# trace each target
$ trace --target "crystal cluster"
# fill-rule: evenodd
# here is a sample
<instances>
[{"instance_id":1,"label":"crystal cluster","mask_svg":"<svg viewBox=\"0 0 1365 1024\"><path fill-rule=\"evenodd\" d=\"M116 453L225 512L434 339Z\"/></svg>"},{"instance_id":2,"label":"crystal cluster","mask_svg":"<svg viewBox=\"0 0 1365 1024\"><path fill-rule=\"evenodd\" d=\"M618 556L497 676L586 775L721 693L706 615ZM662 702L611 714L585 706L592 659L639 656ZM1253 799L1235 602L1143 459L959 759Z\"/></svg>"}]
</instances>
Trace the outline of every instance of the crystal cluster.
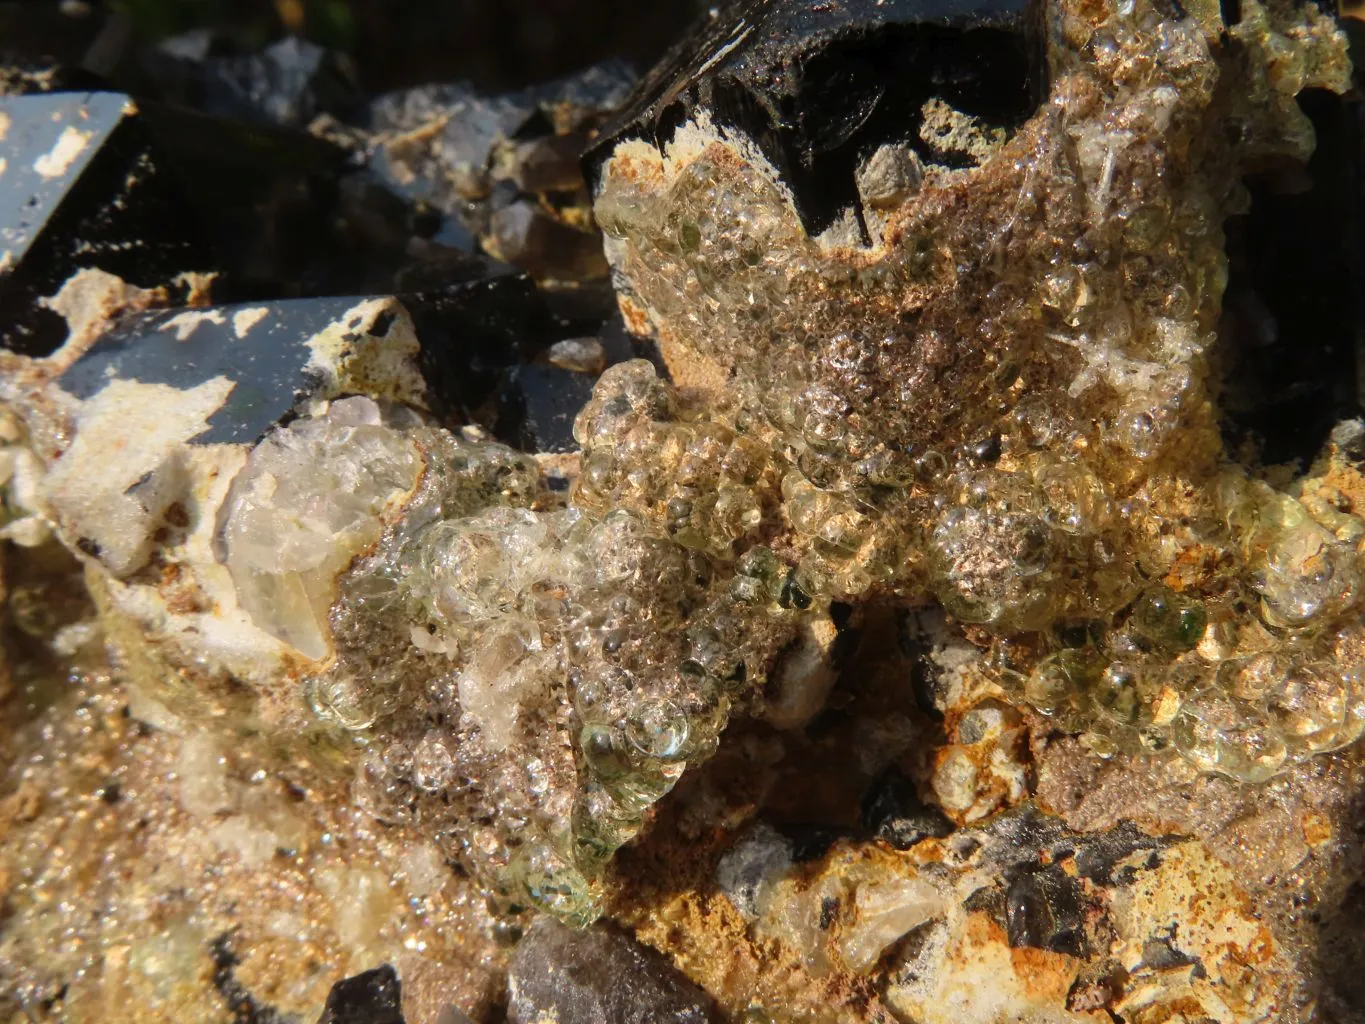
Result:
<instances>
[{"instance_id":1,"label":"crystal cluster","mask_svg":"<svg viewBox=\"0 0 1365 1024\"><path fill-rule=\"evenodd\" d=\"M227 561L243 610L280 639L313 659L327 656L326 616L336 597L335 579L359 553L379 539L385 507L406 496L415 486L420 465L415 447L383 424L379 407L369 398L356 397L333 402L325 415L299 420L276 431L255 447L234 483L223 539Z\"/></svg>"},{"instance_id":2,"label":"crystal cluster","mask_svg":"<svg viewBox=\"0 0 1365 1024\"><path fill-rule=\"evenodd\" d=\"M373 552L346 577L331 616L336 662L306 684L311 709L332 734L349 733L366 747L358 792L381 818L411 821L440 839L450 856L470 865L515 904L530 900L575 920L596 914L592 882L617 848L640 830L650 807L674 785L687 766L709 757L734 705L750 700L780 646L813 611L776 555L753 544L739 558L717 538L716 520L697 517L697 527L680 527L667 511L720 478L754 514L737 519L733 540L758 526L763 463L727 432L698 430L667 420L679 397L646 363L633 362L608 371L578 423L586 448L611 425L675 434L672 458L660 459L652 444L612 450L612 468L632 492L596 506L584 501L570 505L541 488L535 460L495 443L418 425L405 430L427 467L417 491Z\"/></svg>"},{"instance_id":3,"label":"crystal cluster","mask_svg":"<svg viewBox=\"0 0 1365 1024\"><path fill-rule=\"evenodd\" d=\"M1350 500L1315 477L1279 492L1224 458L1215 409L1216 331L1227 273L1222 223L1247 205L1240 175L1311 153L1314 133L1293 98L1306 87L1345 91L1348 71L1339 30L1313 6L1248 3L1232 26L1201 6L1178 21L1143 2L1089 8L1049 6L1051 95L1018 131L980 133L967 162L909 160L893 210L872 201L849 217L885 217L883 234L868 247L830 234L808 238L782 178L755 146L731 130L694 117L661 145L622 140L603 165L596 207L628 316L655 334L677 380L707 411L707 436L748 440L780 483L779 510L758 492L750 519L812 600L939 601L978 645L977 674L1087 740L1098 753L1176 748L1200 766L1245 779L1265 779L1295 758L1347 745L1365 729L1360 592L1362 520ZM609 494L663 518L697 508L654 482L652 460L638 484L616 462L642 432L623 428L609 456L588 436L584 491ZM746 544L742 524L707 507L713 544ZM934 100L922 123L971 128L971 119ZM863 173L870 180L891 155L878 149ZM711 483L717 510L726 485Z\"/></svg>"},{"instance_id":4,"label":"crystal cluster","mask_svg":"<svg viewBox=\"0 0 1365 1024\"><path fill-rule=\"evenodd\" d=\"M842 192L859 198L819 234L807 229L791 187L753 141L695 111L661 145L621 136L603 160L595 205L629 325L655 335L672 380L643 360L607 368L573 428L582 455L535 457L435 423L412 394L359 381L299 404L298 418L220 456L241 460L225 501L161 502L214 549L158 550L164 581L230 575L235 596L196 597L193 622L162 601L188 650L216 617L236 616L233 640L272 642L274 675L301 676L298 690L235 672L261 691L268 725L304 725L319 761L356 772L355 797L378 819L411 825L512 907L534 904L581 923L599 913L604 869L688 768L708 759L733 716L759 716L776 730L804 726L829 693L836 626L853 605L946 611L962 644L957 669L981 697L1031 706L1034 723L1081 735L1094 753L1178 751L1202 769L1263 781L1297 759L1344 746L1365 731L1365 636L1360 610L1364 497L1348 482L1346 425L1309 476L1279 490L1224 455L1216 408L1226 220L1247 205L1242 175L1309 154L1313 131L1294 101L1302 90L1348 88L1342 34L1315 6L1247 0L1233 26L1203 6L1178 19L1146 0L1084 6L1060 1L1047 7L1049 91L1033 117L987 123L944 92L916 107L919 142L873 147ZM1001 735L1021 747L1021 716L1011 708L995 733L961 715L933 791L959 823L997 805L948 777ZM235 384L219 379L213 402L116 488L114 508L178 482L170 450L201 429ZM79 475L104 451L81 416L76 440L47 481ZM162 583L138 577L119 592L127 609ZM1022 800L1024 772L1001 769L993 786ZM102 520L105 505L82 501L80 522ZM440 346L423 334L424 365Z\"/></svg>"},{"instance_id":5,"label":"crystal cluster","mask_svg":"<svg viewBox=\"0 0 1365 1024\"><path fill-rule=\"evenodd\" d=\"M837 601L943 606L976 646L971 670L1003 697L1025 703L1099 752L1178 750L1201 768L1264 780L1293 759L1346 745L1365 729L1365 637L1359 625L1362 519L1311 479L1279 492L1223 459L1210 376L1225 268L1221 222L1244 202L1237 176L1273 158L1304 158L1312 137L1292 98L1304 87L1346 87L1338 30L1314 8L1248 3L1232 34L1247 56L1233 62L1198 16L1173 21L1141 1L1118 8L1052 9L1051 97L1011 136L933 101L922 122L971 141L969 161L915 162L871 247L807 233L779 176L744 140L699 121L683 125L665 150L623 141L604 166L596 207L628 312L656 333L676 384L641 360L610 367L575 423L581 470L569 499L544 487L536 461L468 432L461 436L354 401L281 429L259 447L238 484L225 538L242 602L259 622L277 622L288 605L303 624L272 631L321 662L306 684L308 705L334 743L347 734L362 748L358 793L379 817L415 823L515 905L531 902L578 921L598 913L595 879L689 766L707 758L733 712L762 713L781 691L783 657ZM325 584L358 554L322 629ZM320 537L331 561L305 556Z\"/></svg>"}]
</instances>

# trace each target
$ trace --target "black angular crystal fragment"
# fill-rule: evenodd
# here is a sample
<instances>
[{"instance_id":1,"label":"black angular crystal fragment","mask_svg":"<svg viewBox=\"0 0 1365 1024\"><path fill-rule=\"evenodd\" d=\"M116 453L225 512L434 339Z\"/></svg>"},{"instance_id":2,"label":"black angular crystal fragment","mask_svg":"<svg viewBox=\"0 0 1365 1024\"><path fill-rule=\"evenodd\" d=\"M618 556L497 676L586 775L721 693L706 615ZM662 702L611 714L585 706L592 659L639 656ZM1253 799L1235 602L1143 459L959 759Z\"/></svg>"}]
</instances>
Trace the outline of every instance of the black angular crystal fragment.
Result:
<instances>
[{"instance_id":1,"label":"black angular crystal fragment","mask_svg":"<svg viewBox=\"0 0 1365 1024\"><path fill-rule=\"evenodd\" d=\"M495 432L500 439L529 453L565 453L577 450L578 446L572 434L574 419L589 399L596 379L593 375L574 371L551 365L530 364L513 368L501 393L499 415Z\"/></svg>"},{"instance_id":2,"label":"black angular crystal fragment","mask_svg":"<svg viewBox=\"0 0 1365 1024\"><path fill-rule=\"evenodd\" d=\"M1085 931L1087 907L1081 883L1068 875L1059 866L1053 865L1039 870L1020 873L1009 885L1005 897L1008 941L1012 947L1033 947L1078 957L1090 956L1089 942Z\"/></svg>"},{"instance_id":3,"label":"black angular crystal fragment","mask_svg":"<svg viewBox=\"0 0 1365 1024\"><path fill-rule=\"evenodd\" d=\"M253 443L278 423L288 420L302 402L322 388L330 369L362 345L382 346L394 329L399 304L389 297L353 297L317 298L221 306L208 309L158 311L131 316L105 335L62 376L61 387L79 399L89 398L115 380L132 380L145 384L165 384L184 391L221 376L234 384L225 402L208 421L208 429L194 439L199 443Z\"/></svg>"},{"instance_id":4,"label":"black angular crystal fragment","mask_svg":"<svg viewBox=\"0 0 1365 1024\"><path fill-rule=\"evenodd\" d=\"M566 1024L703 1024L718 1019L710 998L660 954L612 927L600 924L588 930L574 929L546 917L537 918L513 953L508 979L509 997L507 1024L529 1024L553 1019Z\"/></svg>"},{"instance_id":5,"label":"black angular crystal fragment","mask_svg":"<svg viewBox=\"0 0 1365 1024\"><path fill-rule=\"evenodd\" d=\"M144 101L141 111L214 246L223 279L214 292L225 301L310 295L342 295L392 289L394 274L406 260L408 208L388 192L365 191L346 149L307 133L271 124L216 117L184 107Z\"/></svg>"},{"instance_id":6,"label":"black angular crystal fragment","mask_svg":"<svg viewBox=\"0 0 1365 1024\"><path fill-rule=\"evenodd\" d=\"M869 832L898 850L908 849L926 838L941 838L953 832L953 825L939 809L924 804L919 798L912 781L893 768L877 779L865 794L862 805L862 825Z\"/></svg>"},{"instance_id":7,"label":"black angular crystal fragment","mask_svg":"<svg viewBox=\"0 0 1365 1024\"><path fill-rule=\"evenodd\" d=\"M1076 844L1075 861L1078 875L1105 886L1127 881L1127 875L1136 873L1132 867L1120 868L1119 864L1141 850L1154 854L1168 844L1170 840L1147 835L1130 822L1125 820L1106 832L1090 834Z\"/></svg>"},{"instance_id":8,"label":"black angular crystal fragment","mask_svg":"<svg viewBox=\"0 0 1365 1024\"><path fill-rule=\"evenodd\" d=\"M330 991L318 1024L405 1024L401 1008L401 983L393 967L385 965L337 982Z\"/></svg>"},{"instance_id":9,"label":"black angular crystal fragment","mask_svg":"<svg viewBox=\"0 0 1365 1024\"><path fill-rule=\"evenodd\" d=\"M404 301L412 315L422 345L421 362L433 411L447 421L492 423L498 414L495 400L508 369L531 360L555 341L565 336L532 281L522 276L511 274L449 285L445 288L405 297Z\"/></svg>"},{"instance_id":10,"label":"black angular crystal fragment","mask_svg":"<svg viewBox=\"0 0 1365 1024\"><path fill-rule=\"evenodd\" d=\"M934 633L941 632L940 613L930 612L905 611L898 616L898 646L901 653L909 662L911 688L918 708L935 719L943 719L948 702L947 683L944 673L932 657L935 646Z\"/></svg>"},{"instance_id":11,"label":"black angular crystal fragment","mask_svg":"<svg viewBox=\"0 0 1365 1024\"><path fill-rule=\"evenodd\" d=\"M41 303L78 270L95 267L142 287L169 285L183 272L211 270L213 260L183 192L131 100L125 94L99 92L82 94L42 93L0 98L0 255L0 346L31 356L50 355L67 337L66 321Z\"/></svg>"},{"instance_id":12,"label":"black angular crystal fragment","mask_svg":"<svg viewBox=\"0 0 1365 1024\"><path fill-rule=\"evenodd\" d=\"M120 62L133 29L126 13L101 2L43 3L0 0L0 95L105 87L102 79Z\"/></svg>"},{"instance_id":13,"label":"black angular crystal fragment","mask_svg":"<svg viewBox=\"0 0 1365 1024\"><path fill-rule=\"evenodd\" d=\"M833 847L835 843L848 836L848 831L840 828L808 824L785 824L778 830L791 844L791 856L794 863L806 863L821 858Z\"/></svg>"},{"instance_id":14,"label":"black angular crystal fragment","mask_svg":"<svg viewBox=\"0 0 1365 1024\"><path fill-rule=\"evenodd\" d=\"M1222 399L1225 438L1234 451L1250 438L1258 447L1261 461L1272 465L1297 460L1304 468L1313 461L1335 423L1359 415L1365 406L1365 257L1365 174L1365 107L1358 89L1345 97L1323 90L1305 90L1297 100L1312 122L1318 144L1307 166L1270 166L1249 177L1250 211L1227 222L1229 276L1219 333L1226 374ZM1365 32L1353 25L1353 57L1365 56Z\"/></svg>"},{"instance_id":15,"label":"black angular crystal fragment","mask_svg":"<svg viewBox=\"0 0 1365 1024\"><path fill-rule=\"evenodd\" d=\"M617 309L608 316L597 334L604 348L608 365L636 358L646 358L652 362L663 377L667 374L656 344L650 339L639 337L630 332L621 313Z\"/></svg>"},{"instance_id":16,"label":"black angular crystal fragment","mask_svg":"<svg viewBox=\"0 0 1365 1024\"><path fill-rule=\"evenodd\" d=\"M992 126L1014 129L1035 111L1045 88L1046 71L1038 2L1029 0L732 0L715 7L643 81L618 116L608 123L587 158L590 181L618 142L637 137L663 147L681 122L706 114L717 125L741 130L758 145L793 192L799 214L811 234L824 230L846 209L857 206L856 168L884 143L909 143L928 162L946 161L919 133L925 103L937 99Z\"/></svg>"}]
</instances>

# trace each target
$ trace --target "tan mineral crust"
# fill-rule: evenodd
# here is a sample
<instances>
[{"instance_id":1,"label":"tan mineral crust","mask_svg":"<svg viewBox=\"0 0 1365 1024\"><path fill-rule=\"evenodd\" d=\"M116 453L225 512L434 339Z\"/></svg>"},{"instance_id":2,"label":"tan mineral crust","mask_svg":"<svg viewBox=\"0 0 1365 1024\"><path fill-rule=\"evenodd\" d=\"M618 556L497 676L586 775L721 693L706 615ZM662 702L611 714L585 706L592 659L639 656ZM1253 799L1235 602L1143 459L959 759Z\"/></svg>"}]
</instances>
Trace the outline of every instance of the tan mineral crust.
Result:
<instances>
[{"instance_id":1,"label":"tan mineral crust","mask_svg":"<svg viewBox=\"0 0 1365 1024\"><path fill-rule=\"evenodd\" d=\"M0 799L0 1020L313 1022L335 981L385 963L399 970L408 1022L504 1020L508 952L537 913L583 928L604 916L667 957L715 1000L717 1018L756 1024L1090 1022L1233 1024L1363 1021L1365 634L1365 483L1354 455L1365 425L1344 423L1301 475L1225 452L1219 432L1218 322L1228 273L1222 224L1249 204L1243 174L1309 157L1315 140L1295 95L1350 87L1343 34L1315 5L1245 0L1231 28L1202 0L1180 14L1147 0L1057 0L1045 6L1049 95L1013 133L933 101L921 112L934 162L885 146L857 172L871 244L837 228L809 238L780 177L748 138L697 117L659 145L623 141L604 161L594 209L628 324L658 341L672 380L642 360L608 366L574 427L582 455L538 459L434 419L423 403L413 323L395 299L359 311L391 325L376 343L323 331L313 348L323 386L254 445L195 441L233 385L220 379L186 390L116 381L82 402L62 389L62 375L117 315L158 301L108 280L74 279L52 305L73 323L73 342L47 361L6 356L0 371L5 694ZM574 342L554 358L596 364L602 347Z\"/></svg>"}]
</instances>

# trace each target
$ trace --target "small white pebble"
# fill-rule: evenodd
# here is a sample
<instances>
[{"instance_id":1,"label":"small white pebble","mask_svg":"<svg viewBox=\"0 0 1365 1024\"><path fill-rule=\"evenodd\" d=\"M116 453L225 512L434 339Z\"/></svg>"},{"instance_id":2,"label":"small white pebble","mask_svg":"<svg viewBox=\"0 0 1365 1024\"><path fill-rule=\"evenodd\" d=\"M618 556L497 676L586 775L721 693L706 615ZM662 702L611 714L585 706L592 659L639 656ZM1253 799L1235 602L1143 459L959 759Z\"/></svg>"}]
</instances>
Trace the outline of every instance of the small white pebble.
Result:
<instances>
[{"instance_id":1,"label":"small white pebble","mask_svg":"<svg viewBox=\"0 0 1365 1024\"><path fill-rule=\"evenodd\" d=\"M605 351L601 342L597 338L587 337L562 340L551 346L548 352L548 359L552 364L561 368L577 372L599 374L604 370L606 363Z\"/></svg>"}]
</instances>

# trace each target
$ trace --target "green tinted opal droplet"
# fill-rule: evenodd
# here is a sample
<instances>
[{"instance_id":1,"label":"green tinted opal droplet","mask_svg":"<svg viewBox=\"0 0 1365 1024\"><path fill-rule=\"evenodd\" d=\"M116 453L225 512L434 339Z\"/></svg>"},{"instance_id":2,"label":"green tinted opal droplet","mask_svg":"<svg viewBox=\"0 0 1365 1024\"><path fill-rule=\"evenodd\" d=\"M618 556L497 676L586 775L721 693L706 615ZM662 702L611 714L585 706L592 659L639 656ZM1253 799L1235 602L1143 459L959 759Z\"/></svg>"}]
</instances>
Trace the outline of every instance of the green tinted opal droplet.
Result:
<instances>
[{"instance_id":1,"label":"green tinted opal droplet","mask_svg":"<svg viewBox=\"0 0 1365 1024\"><path fill-rule=\"evenodd\" d=\"M634 748L644 756L669 761L685 757L690 727L686 715L669 700L647 701L634 711L626 724L626 737Z\"/></svg>"},{"instance_id":2,"label":"green tinted opal droplet","mask_svg":"<svg viewBox=\"0 0 1365 1024\"><path fill-rule=\"evenodd\" d=\"M584 726L580 734L580 745L584 759L591 770L600 778L607 780L616 779L630 772L631 766L612 729L601 725L589 724Z\"/></svg>"},{"instance_id":3,"label":"green tinted opal droplet","mask_svg":"<svg viewBox=\"0 0 1365 1024\"><path fill-rule=\"evenodd\" d=\"M1174 593L1162 585L1148 590L1136 601L1131 622L1136 631L1154 645L1174 651L1192 650L1201 640L1207 624L1207 616L1202 605Z\"/></svg>"},{"instance_id":4,"label":"green tinted opal droplet","mask_svg":"<svg viewBox=\"0 0 1365 1024\"><path fill-rule=\"evenodd\" d=\"M700 227L694 221L684 221L679 228L679 243L684 252L695 252L700 248L701 240L701 234Z\"/></svg>"},{"instance_id":5,"label":"green tinted opal droplet","mask_svg":"<svg viewBox=\"0 0 1365 1024\"><path fill-rule=\"evenodd\" d=\"M1177 637L1180 646L1186 649L1191 649L1198 645L1204 634L1207 623L1207 616L1202 606L1194 603L1181 609L1178 616L1177 631Z\"/></svg>"}]
</instances>

